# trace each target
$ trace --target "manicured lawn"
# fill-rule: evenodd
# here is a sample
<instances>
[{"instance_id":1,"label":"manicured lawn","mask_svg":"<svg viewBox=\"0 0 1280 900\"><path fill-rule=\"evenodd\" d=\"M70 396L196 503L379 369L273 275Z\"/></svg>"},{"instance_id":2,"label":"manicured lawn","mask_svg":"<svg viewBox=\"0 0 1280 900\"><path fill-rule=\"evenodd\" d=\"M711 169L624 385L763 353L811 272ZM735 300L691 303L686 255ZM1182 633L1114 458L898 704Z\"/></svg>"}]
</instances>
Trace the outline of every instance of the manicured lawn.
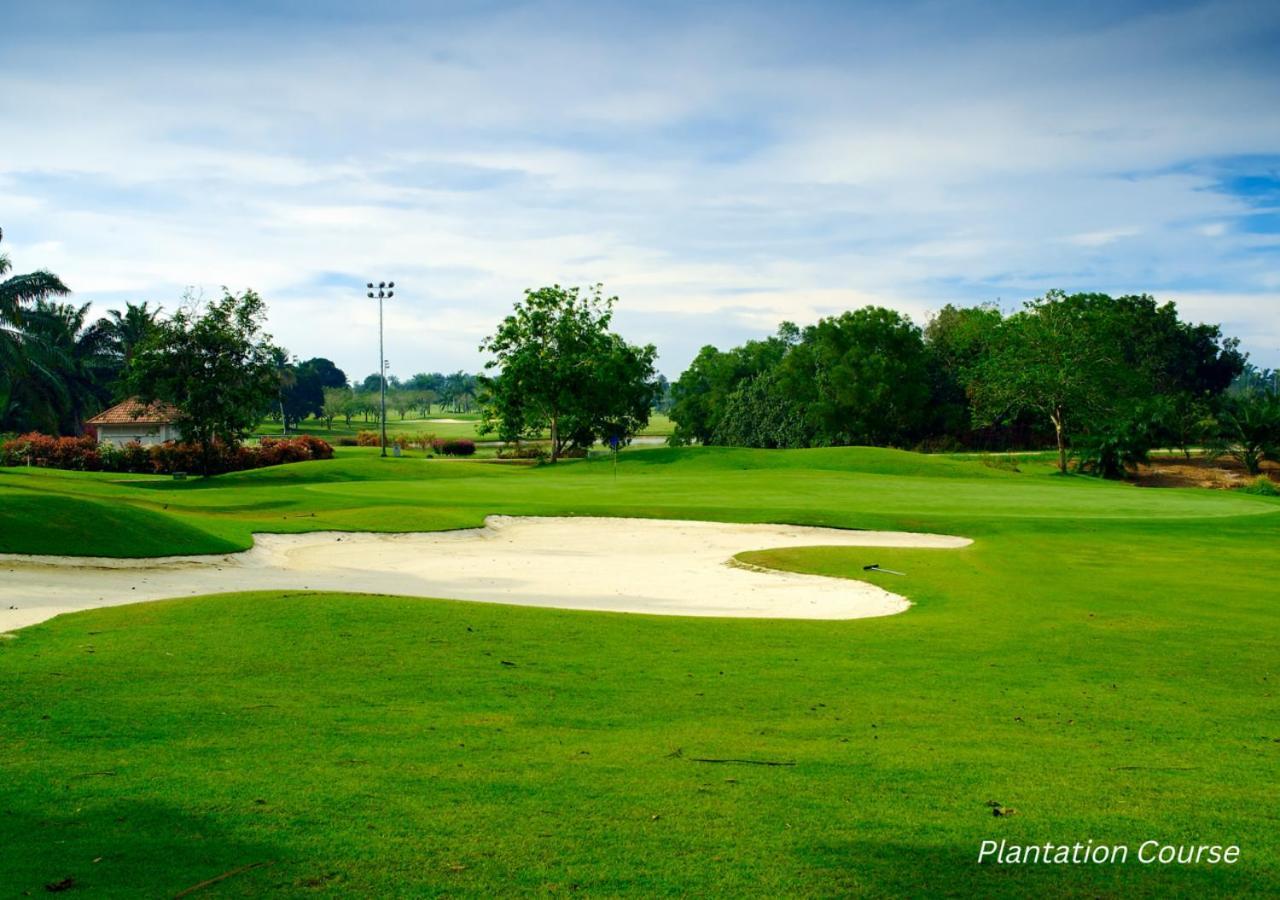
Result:
<instances>
[{"instance_id":1,"label":"manicured lawn","mask_svg":"<svg viewBox=\"0 0 1280 900\"><path fill-rule=\"evenodd\" d=\"M942 531L976 538L966 551L804 549L748 554L754 564L872 580L917 602L902 616L846 622L704 620L569 612L354 594L238 594L107 609L61 617L0 641L0 837L6 849L0 884L18 894L73 875L79 889L107 896L162 896L256 862L205 892L210 895L321 891L368 896L490 896L515 892L659 895L1274 895L1280 886L1277 801L1280 731L1276 690L1280 500L1222 492L1143 489L1051 475L1046 465L1025 459L1017 473L977 460L860 449L783 452L647 449L624 452L616 480L608 460L529 468L424 459L379 460L374 451L343 448L337 459L192 482L0 468L0 551L142 555L246 547L253 531L447 528L478 524L487 513L661 516ZM981 840L1226 843L1243 847L1236 866L977 866ZM795 763L783 766L696 762L699 758ZM864 573L873 561L908 575ZM994 818L988 800L1018 812Z\"/></svg>"}]
</instances>

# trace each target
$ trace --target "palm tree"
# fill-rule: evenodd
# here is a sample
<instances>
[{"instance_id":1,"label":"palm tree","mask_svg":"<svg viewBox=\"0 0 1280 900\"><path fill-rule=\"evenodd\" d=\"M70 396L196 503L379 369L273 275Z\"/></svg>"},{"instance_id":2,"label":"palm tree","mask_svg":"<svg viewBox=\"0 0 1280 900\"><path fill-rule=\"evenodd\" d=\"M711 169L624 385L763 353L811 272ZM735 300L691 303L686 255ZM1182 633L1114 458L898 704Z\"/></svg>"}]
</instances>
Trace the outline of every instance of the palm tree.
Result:
<instances>
[{"instance_id":1,"label":"palm tree","mask_svg":"<svg viewBox=\"0 0 1280 900\"><path fill-rule=\"evenodd\" d=\"M1243 464L1251 476L1260 474L1262 460L1280 458L1280 394L1262 390L1250 390L1227 398L1219 418L1220 432L1213 449L1215 456L1230 455Z\"/></svg>"},{"instance_id":2,"label":"palm tree","mask_svg":"<svg viewBox=\"0 0 1280 900\"><path fill-rule=\"evenodd\" d=\"M106 334L110 352L119 358L123 365L127 367L137 347L153 333L163 309L162 307L151 308L148 301L138 304L127 302L125 311L111 310L97 322L97 327Z\"/></svg>"},{"instance_id":3,"label":"palm tree","mask_svg":"<svg viewBox=\"0 0 1280 900\"><path fill-rule=\"evenodd\" d=\"M137 304L128 302L124 311L112 310L98 320L95 327L103 334L104 350L111 360L113 372L111 377L114 399L122 400L127 392L124 382L124 376L137 348L156 331L162 307L151 308L148 302Z\"/></svg>"},{"instance_id":4,"label":"palm tree","mask_svg":"<svg viewBox=\"0 0 1280 900\"><path fill-rule=\"evenodd\" d=\"M41 374L40 360L32 358L31 339L24 329L23 321L25 312L35 303L57 296L65 296L71 292L56 275L43 270L24 275L14 275L6 278L12 267L7 255L0 252L0 298L0 424L8 418L13 388L20 375ZM0 229L0 241L4 235Z\"/></svg>"},{"instance_id":5,"label":"palm tree","mask_svg":"<svg viewBox=\"0 0 1280 900\"><path fill-rule=\"evenodd\" d=\"M32 423L51 431L80 434L87 415L100 408L110 395L109 385L112 362L107 334L96 324L86 325L90 304L76 305L37 300L32 308L24 314L24 331L29 341L30 357L36 364L15 388L14 398Z\"/></svg>"}]
</instances>

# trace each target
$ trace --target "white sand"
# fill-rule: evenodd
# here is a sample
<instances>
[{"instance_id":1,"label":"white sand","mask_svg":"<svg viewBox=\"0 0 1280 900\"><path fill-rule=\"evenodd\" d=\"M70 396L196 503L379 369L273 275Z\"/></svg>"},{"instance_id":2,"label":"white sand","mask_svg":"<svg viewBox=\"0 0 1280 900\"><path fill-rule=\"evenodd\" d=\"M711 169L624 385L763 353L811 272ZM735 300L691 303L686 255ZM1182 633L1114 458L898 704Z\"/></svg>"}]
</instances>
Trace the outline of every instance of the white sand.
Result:
<instances>
[{"instance_id":1,"label":"white sand","mask_svg":"<svg viewBox=\"0 0 1280 900\"><path fill-rule=\"evenodd\" d=\"M751 550L804 546L958 548L972 543L965 538L929 534L838 530L824 528L616 518L519 518L492 516L481 529L430 533L392 534L321 532L297 535L257 534L254 549L238 554L134 560L75 557L0 555L0 632L26 626L73 610L200 594L252 590L305 589L393 594L562 608L675 615L823 619L847 619L895 614L910 606L904 598L862 581L745 568L731 564L733 555ZM863 564L877 563L876 553L866 552Z\"/></svg>"}]
</instances>

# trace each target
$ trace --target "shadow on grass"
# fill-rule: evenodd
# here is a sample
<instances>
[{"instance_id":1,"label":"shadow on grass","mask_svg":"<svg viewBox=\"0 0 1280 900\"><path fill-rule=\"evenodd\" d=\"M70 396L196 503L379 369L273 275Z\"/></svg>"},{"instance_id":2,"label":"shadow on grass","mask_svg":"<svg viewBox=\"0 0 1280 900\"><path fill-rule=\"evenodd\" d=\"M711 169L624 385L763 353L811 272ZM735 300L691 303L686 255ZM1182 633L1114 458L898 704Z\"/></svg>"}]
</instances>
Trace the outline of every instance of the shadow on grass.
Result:
<instances>
[{"instance_id":1,"label":"shadow on grass","mask_svg":"<svg viewBox=\"0 0 1280 900\"><path fill-rule=\"evenodd\" d=\"M0 886L19 894L37 896L68 891L71 897L87 892L99 896L173 896L213 879L237 895L262 892L281 884L281 850L265 842L241 839L212 817L153 802L114 801L97 804L83 797L69 796L63 805L35 810L16 808L0 798L0 842L3 846L4 863ZM254 798L247 798L243 818L254 816ZM190 892L199 896L204 888Z\"/></svg>"}]
</instances>

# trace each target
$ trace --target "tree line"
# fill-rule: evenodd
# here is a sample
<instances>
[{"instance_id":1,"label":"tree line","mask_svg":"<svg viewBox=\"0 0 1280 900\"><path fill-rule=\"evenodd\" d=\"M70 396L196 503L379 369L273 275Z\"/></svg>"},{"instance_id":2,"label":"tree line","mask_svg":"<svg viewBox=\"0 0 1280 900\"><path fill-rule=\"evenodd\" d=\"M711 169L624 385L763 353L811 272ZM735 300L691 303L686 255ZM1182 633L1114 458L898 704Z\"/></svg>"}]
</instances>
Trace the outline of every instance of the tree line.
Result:
<instances>
[{"instance_id":1,"label":"tree line","mask_svg":"<svg viewBox=\"0 0 1280 900\"><path fill-rule=\"evenodd\" d=\"M244 418L280 421L285 431L296 429L306 418L325 420L331 428L335 419L376 418L380 411L378 374L370 375L354 385L334 362L321 356L299 361L261 332L265 307L254 292L224 296L207 305L188 294L172 314L148 302L133 303L93 320L89 305L64 302L71 292L58 276L44 270L15 276L8 256L0 253L0 433L33 432L68 435L83 434L85 421L101 410L145 389L138 377L130 378L130 367L137 350L149 342L169 343L168 354L179 352L178 334L209 343L217 332L230 339L229 329L240 329L234 340L237 371L252 371L261 365L260 380L254 379L253 405ZM478 409L478 376L460 371L452 373L419 373L404 381L388 376L388 409L403 418L411 412L430 416L433 405L446 412L469 413ZM224 340L220 349L229 352L233 347Z\"/></svg>"},{"instance_id":2,"label":"tree line","mask_svg":"<svg viewBox=\"0 0 1280 900\"><path fill-rule=\"evenodd\" d=\"M935 449L1004 449L1053 447L1064 473L1073 459L1079 468L1114 478L1158 447L1213 446L1233 452L1256 474L1258 460L1280 444L1280 408L1273 385L1246 387L1243 377L1252 371L1236 339L1224 336L1219 326L1182 322L1173 303L1159 304L1152 296L1050 292L1007 315L994 305L946 306L921 327L897 311L871 306L826 318L804 329L784 321L775 336L726 350L706 345L672 387L673 443L788 448L860 444Z\"/></svg>"},{"instance_id":3,"label":"tree line","mask_svg":"<svg viewBox=\"0 0 1280 900\"><path fill-rule=\"evenodd\" d=\"M388 378L387 408L398 415L480 411L480 430L512 443L550 433L552 460L602 441L620 447L646 425L653 409L668 412L676 427L671 443L781 448L863 444L939 450L1053 448L1063 472L1073 458L1079 468L1114 478L1154 448L1204 446L1232 452L1255 474L1264 458L1280 456L1280 403L1274 373L1258 371L1219 326L1183 322L1172 303L1159 304L1152 296L1050 292L1009 314L992 305L946 306L921 327L899 312L871 305L801 327L784 321L774 336L725 350L706 345L673 384L655 372L656 348L631 344L611 329L616 297L606 297L600 284L584 289L555 285L527 291L479 348L490 356L485 373L420 373L404 380ZM299 362L264 333L265 304L254 291L224 294L207 304L190 297L171 314L142 302L91 321L88 306L61 302L70 291L48 271L13 276L7 255L0 258L0 430L81 434L85 419L104 406L129 396L168 401L182 411L178 425L191 441L240 442L266 416L280 420L286 432L311 417L327 421L377 418L381 381L376 373L354 384L331 360L318 357Z\"/></svg>"}]
</instances>

